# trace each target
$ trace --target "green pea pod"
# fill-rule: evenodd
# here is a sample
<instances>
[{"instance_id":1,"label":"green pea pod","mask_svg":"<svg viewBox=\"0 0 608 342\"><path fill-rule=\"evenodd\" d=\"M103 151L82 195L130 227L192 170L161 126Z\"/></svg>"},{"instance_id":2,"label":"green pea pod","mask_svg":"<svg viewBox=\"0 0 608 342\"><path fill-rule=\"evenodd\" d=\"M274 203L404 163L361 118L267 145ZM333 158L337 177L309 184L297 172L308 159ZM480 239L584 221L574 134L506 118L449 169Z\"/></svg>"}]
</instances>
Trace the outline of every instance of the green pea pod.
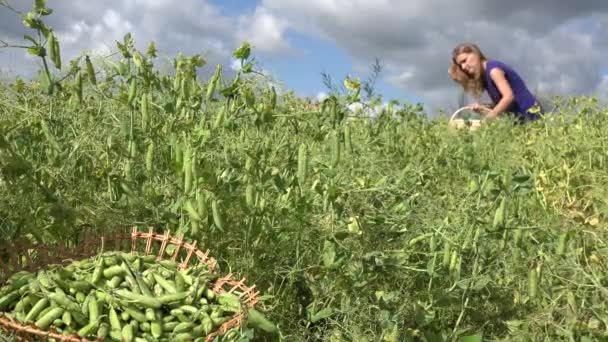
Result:
<instances>
[{"instance_id":1,"label":"green pea pod","mask_svg":"<svg viewBox=\"0 0 608 342\"><path fill-rule=\"evenodd\" d=\"M442 264L444 268L448 268L450 264L451 258L451 245L449 241L445 240L444 243L443 255Z\"/></svg>"},{"instance_id":2,"label":"green pea pod","mask_svg":"<svg viewBox=\"0 0 608 342\"><path fill-rule=\"evenodd\" d=\"M132 342L134 338L133 326L131 324L127 324L123 326L122 331L122 341L125 342Z\"/></svg>"},{"instance_id":3,"label":"green pea pod","mask_svg":"<svg viewBox=\"0 0 608 342\"><path fill-rule=\"evenodd\" d=\"M334 168L339 164L340 158L340 150L341 150L340 146L339 136L336 132L332 132L331 137L330 135L331 151L331 164Z\"/></svg>"},{"instance_id":4,"label":"green pea pod","mask_svg":"<svg viewBox=\"0 0 608 342\"><path fill-rule=\"evenodd\" d=\"M48 329L52 322L62 316L65 310L61 307L56 307L54 308L53 308L49 311L42 317L38 319L35 323L35 325L44 330Z\"/></svg>"},{"instance_id":5,"label":"green pea pod","mask_svg":"<svg viewBox=\"0 0 608 342\"><path fill-rule=\"evenodd\" d=\"M112 330L114 329L110 330L110 337L114 340L118 341L122 341L123 340L122 333L122 329L120 330Z\"/></svg>"},{"instance_id":6,"label":"green pea pod","mask_svg":"<svg viewBox=\"0 0 608 342\"><path fill-rule=\"evenodd\" d=\"M172 336L171 341L176 342L188 342L193 340L193 336L190 333L184 332Z\"/></svg>"},{"instance_id":7,"label":"green pea pod","mask_svg":"<svg viewBox=\"0 0 608 342\"><path fill-rule=\"evenodd\" d=\"M221 75L222 67L219 63L216 67L215 73L208 84L207 89L206 96L206 100L210 102L213 97L213 95L217 86L217 84Z\"/></svg>"},{"instance_id":8,"label":"green pea pod","mask_svg":"<svg viewBox=\"0 0 608 342\"><path fill-rule=\"evenodd\" d=\"M97 85L97 82L94 68L93 67L92 63L89 56L87 54L85 57L85 62L86 66L87 74L89 81L92 85Z\"/></svg>"},{"instance_id":9,"label":"green pea pod","mask_svg":"<svg viewBox=\"0 0 608 342\"><path fill-rule=\"evenodd\" d=\"M97 300L95 296L90 296L88 304L88 307L89 321L95 321L98 319L99 315L99 306Z\"/></svg>"},{"instance_id":10,"label":"green pea pod","mask_svg":"<svg viewBox=\"0 0 608 342\"><path fill-rule=\"evenodd\" d=\"M192 329L194 325L193 324L192 322L181 322L183 323L179 323L173 330L173 333L176 334L182 333L188 331Z\"/></svg>"},{"instance_id":11,"label":"green pea pod","mask_svg":"<svg viewBox=\"0 0 608 342\"><path fill-rule=\"evenodd\" d=\"M217 228L221 231L223 231L224 230L222 217L219 211L219 206L217 200L214 199L212 202L212 211L214 223Z\"/></svg>"},{"instance_id":12,"label":"green pea pod","mask_svg":"<svg viewBox=\"0 0 608 342\"><path fill-rule=\"evenodd\" d=\"M111 279L116 276L122 276L126 273L125 272L124 268L119 265L114 265L112 266L107 268L103 270L103 276L107 279Z\"/></svg>"},{"instance_id":13,"label":"green pea pod","mask_svg":"<svg viewBox=\"0 0 608 342\"><path fill-rule=\"evenodd\" d=\"M153 276L157 284L158 284L168 293L173 294L177 292L175 285L171 282L165 279L159 275L155 273L154 272Z\"/></svg>"},{"instance_id":14,"label":"green pea pod","mask_svg":"<svg viewBox=\"0 0 608 342\"><path fill-rule=\"evenodd\" d=\"M538 274L535 268L531 268L529 272L528 281L529 298L535 298L537 294L538 284Z\"/></svg>"},{"instance_id":15,"label":"green pea pod","mask_svg":"<svg viewBox=\"0 0 608 342\"><path fill-rule=\"evenodd\" d=\"M430 238L434 236L434 233L426 233L412 239L408 242L409 246L413 246L417 243L428 238Z\"/></svg>"},{"instance_id":16,"label":"green pea pod","mask_svg":"<svg viewBox=\"0 0 608 342\"><path fill-rule=\"evenodd\" d=\"M0 311L4 310L11 305L20 297L19 290L14 290L14 291L10 293L5 295L4 297L0 298Z\"/></svg>"},{"instance_id":17,"label":"green pea pod","mask_svg":"<svg viewBox=\"0 0 608 342\"><path fill-rule=\"evenodd\" d=\"M278 331L277 327L270 321L261 313L255 309L252 308L248 310L247 317L247 323L251 326L258 329L271 333L277 333Z\"/></svg>"},{"instance_id":18,"label":"green pea pod","mask_svg":"<svg viewBox=\"0 0 608 342\"><path fill-rule=\"evenodd\" d=\"M33 306L25 317L25 322L27 322L32 321L38 317L38 316L42 311L44 309L50 305L48 298L44 297L41 299Z\"/></svg>"},{"instance_id":19,"label":"green pea pod","mask_svg":"<svg viewBox=\"0 0 608 342\"><path fill-rule=\"evenodd\" d=\"M97 338L101 340L103 340L108 336L109 332L110 329L108 324L104 322L100 324L97 333Z\"/></svg>"},{"instance_id":20,"label":"green pea pod","mask_svg":"<svg viewBox=\"0 0 608 342\"><path fill-rule=\"evenodd\" d=\"M176 272L175 277L175 286L176 292L182 292L186 290L186 282L181 272Z\"/></svg>"},{"instance_id":21,"label":"green pea pod","mask_svg":"<svg viewBox=\"0 0 608 342\"><path fill-rule=\"evenodd\" d=\"M122 326L120 320L116 311L114 307L111 306L109 312L109 319L111 330L112 331L116 331L120 332L122 330Z\"/></svg>"},{"instance_id":22,"label":"green pea pod","mask_svg":"<svg viewBox=\"0 0 608 342\"><path fill-rule=\"evenodd\" d=\"M71 311L64 311L64 312L61 319L63 323L67 326L70 326L72 323L72 316L70 312Z\"/></svg>"},{"instance_id":23,"label":"green pea pod","mask_svg":"<svg viewBox=\"0 0 608 342\"><path fill-rule=\"evenodd\" d=\"M150 333L151 331L151 326L150 322L144 322L140 324L139 325L139 330L146 333Z\"/></svg>"},{"instance_id":24,"label":"green pea pod","mask_svg":"<svg viewBox=\"0 0 608 342\"><path fill-rule=\"evenodd\" d=\"M189 292L190 291L183 291L185 292L180 292L162 295L163 296L156 297L156 300L162 304L169 304L182 301L188 296Z\"/></svg>"},{"instance_id":25,"label":"green pea pod","mask_svg":"<svg viewBox=\"0 0 608 342\"><path fill-rule=\"evenodd\" d=\"M128 304L124 304L123 302L122 309L130 315L130 317L139 322L144 322L148 320L145 314L134 306L135 305ZM147 308L150 309L152 308Z\"/></svg>"},{"instance_id":26,"label":"green pea pod","mask_svg":"<svg viewBox=\"0 0 608 342\"><path fill-rule=\"evenodd\" d=\"M143 278L139 272L135 272L134 277L135 275L135 279L139 287L139 289L142 295L148 296L152 296L152 294L148 286Z\"/></svg>"},{"instance_id":27,"label":"green pea pod","mask_svg":"<svg viewBox=\"0 0 608 342\"><path fill-rule=\"evenodd\" d=\"M565 254L567 245L568 243L569 236L569 232L567 231L562 233L561 233L559 237L559 241L558 246L556 250L556 254L562 256Z\"/></svg>"},{"instance_id":28,"label":"green pea pod","mask_svg":"<svg viewBox=\"0 0 608 342\"><path fill-rule=\"evenodd\" d=\"M348 153L352 153L353 152L352 145L351 134L351 130L350 125L346 124L344 128L344 132L345 148Z\"/></svg>"},{"instance_id":29,"label":"green pea pod","mask_svg":"<svg viewBox=\"0 0 608 342\"><path fill-rule=\"evenodd\" d=\"M142 128L145 132L146 131L149 124L149 95L145 93L143 94L142 94L140 106L141 112L142 117L141 118L142 124Z\"/></svg>"},{"instance_id":30,"label":"green pea pod","mask_svg":"<svg viewBox=\"0 0 608 342\"><path fill-rule=\"evenodd\" d=\"M53 51L53 56L51 59L57 68L57 69L61 69L61 58L60 47L58 39L55 36L55 39L51 48L52 53Z\"/></svg>"},{"instance_id":31,"label":"green pea pod","mask_svg":"<svg viewBox=\"0 0 608 342\"><path fill-rule=\"evenodd\" d=\"M134 293L123 289L118 289L120 290L116 290L116 295L117 294L124 299L130 301L137 302L141 307L158 309L165 303L160 300L162 297L156 297L156 298Z\"/></svg>"},{"instance_id":32,"label":"green pea pod","mask_svg":"<svg viewBox=\"0 0 608 342\"><path fill-rule=\"evenodd\" d=\"M52 285L51 281L48 277L45 271L40 271L39 273L38 271L37 277L36 277L41 286L48 290L49 289L50 289Z\"/></svg>"},{"instance_id":33,"label":"green pea pod","mask_svg":"<svg viewBox=\"0 0 608 342\"><path fill-rule=\"evenodd\" d=\"M60 306L67 310L72 311L76 311L80 312L81 310L79 306L65 295L66 294L58 293L50 293L48 296L49 300L50 300Z\"/></svg>"},{"instance_id":34,"label":"green pea pod","mask_svg":"<svg viewBox=\"0 0 608 342\"><path fill-rule=\"evenodd\" d=\"M218 303L224 307L227 311L237 312L240 311L241 307L241 303L240 298L236 295L232 293L226 292L219 294L217 298Z\"/></svg>"},{"instance_id":35,"label":"green pea pod","mask_svg":"<svg viewBox=\"0 0 608 342\"><path fill-rule=\"evenodd\" d=\"M78 281L73 281L69 283L70 288L71 288L84 293L88 292L93 286L88 282L86 281L82 281L76 280Z\"/></svg>"},{"instance_id":36,"label":"green pea pod","mask_svg":"<svg viewBox=\"0 0 608 342\"><path fill-rule=\"evenodd\" d=\"M75 90L78 100L80 104L83 102L83 92L82 75L80 71L78 71L76 75L75 84Z\"/></svg>"},{"instance_id":37,"label":"green pea pod","mask_svg":"<svg viewBox=\"0 0 608 342\"><path fill-rule=\"evenodd\" d=\"M188 194L192 188L192 183L193 179L192 172L192 153L190 145L188 144L185 151L184 152L183 162L184 180L184 194Z\"/></svg>"},{"instance_id":38,"label":"green pea pod","mask_svg":"<svg viewBox=\"0 0 608 342\"><path fill-rule=\"evenodd\" d=\"M213 331L214 325L213 327L213 322L209 316L207 314L201 321L202 324L201 324L205 333L205 334L209 334Z\"/></svg>"},{"instance_id":39,"label":"green pea pod","mask_svg":"<svg viewBox=\"0 0 608 342\"><path fill-rule=\"evenodd\" d=\"M130 83L129 91L128 93L128 97L127 101L129 105L132 105L133 101L134 101L137 90L137 81L135 77L132 77Z\"/></svg>"},{"instance_id":40,"label":"green pea pod","mask_svg":"<svg viewBox=\"0 0 608 342\"><path fill-rule=\"evenodd\" d=\"M53 31L49 31L47 38L47 46L46 50L48 51L48 55L50 59L56 67L57 69L61 69L61 61L60 57L59 44L55 35Z\"/></svg>"},{"instance_id":41,"label":"green pea pod","mask_svg":"<svg viewBox=\"0 0 608 342\"><path fill-rule=\"evenodd\" d=\"M91 283L96 284L101 280L102 272L103 270L104 260L103 258L99 258L99 260L98 260L95 268L91 276Z\"/></svg>"},{"instance_id":42,"label":"green pea pod","mask_svg":"<svg viewBox=\"0 0 608 342\"><path fill-rule=\"evenodd\" d=\"M170 321L172 322L163 322L163 331L168 332L173 330L180 322L174 321Z\"/></svg>"},{"instance_id":43,"label":"green pea pod","mask_svg":"<svg viewBox=\"0 0 608 342\"><path fill-rule=\"evenodd\" d=\"M505 221L505 216L506 198L502 197L500 204L497 210L496 210L493 222L492 229L495 230L504 227Z\"/></svg>"}]
</instances>

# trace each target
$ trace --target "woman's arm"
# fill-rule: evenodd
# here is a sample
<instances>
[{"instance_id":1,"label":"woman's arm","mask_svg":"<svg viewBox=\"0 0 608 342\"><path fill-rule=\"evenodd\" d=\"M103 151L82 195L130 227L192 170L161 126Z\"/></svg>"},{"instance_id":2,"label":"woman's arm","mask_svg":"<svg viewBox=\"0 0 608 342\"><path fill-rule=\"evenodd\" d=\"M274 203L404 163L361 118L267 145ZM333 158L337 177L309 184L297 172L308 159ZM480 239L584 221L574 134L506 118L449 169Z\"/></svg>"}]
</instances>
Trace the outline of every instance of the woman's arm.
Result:
<instances>
[{"instance_id":1,"label":"woman's arm","mask_svg":"<svg viewBox=\"0 0 608 342\"><path fill-rule=\"evenodd\" d=\"M514 99L513 91L505 77L504 71L499 68L493 68L490 72L490 76L495 83L498 89L502 96L501 100L494 107L487 115L487 118L492 119L497 117L501 113L507 110L508 107L510 106Z\"/></svg>"}]
</instances>

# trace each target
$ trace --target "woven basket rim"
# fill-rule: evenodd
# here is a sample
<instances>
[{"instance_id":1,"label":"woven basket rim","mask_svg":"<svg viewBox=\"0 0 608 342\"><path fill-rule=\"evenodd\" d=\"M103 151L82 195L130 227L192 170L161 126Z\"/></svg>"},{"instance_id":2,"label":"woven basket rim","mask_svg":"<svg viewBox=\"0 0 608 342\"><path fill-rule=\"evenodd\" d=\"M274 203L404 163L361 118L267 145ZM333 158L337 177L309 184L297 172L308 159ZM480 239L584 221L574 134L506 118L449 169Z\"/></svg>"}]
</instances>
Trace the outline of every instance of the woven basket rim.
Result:
<instances>
[{"instance_id":1,"label":"woven basket rim","mask_svg":"<svg viewBox=\"0 0 608 342\"><path fill-rule=\"evenodd\" d=\"M0 286L4 285L10 274L25 270L35 272L46 267L59 264L64 265L75 259L68 257L72 252L81 260L97 255L96 249L91 247L102 247L101 253L109 252L105 247L106 243L114 241L114 248L110 251L122 251L121 243L130 240L130 254L138 252L138 242L145 241L145 249L142 255L150 255L153 243L161 243L156 260L171 260L177 262L179 270L189 267L191 260L197 260L207 265L212 273L217 275L217 261L211 257L208 249L204 252L197 247L197 241L189 242L185 241L183 234L173 237L169 229L163 234L154 233L154 227L149 227L147 232L139 231L137 226L132 226L130 233L117 231L110 234L90 234L86 232L84 243L73 248L66 247L63 241L52 247L47 244L36 244L26 241L16 241L12 246L0 246L0 254L8 252L11 261L16 261L15 265L7 265L0 259ZM227 292L238 295L244 307L206 337L206 341L212 341L215 337L220 336L235 327L240 325L246 317L247 310L255 306L259 300L255 285L247 286L245 277L237 281L230 273L217 279L212 285L212 291L219 293ZM10 332L15 332L19 336L23 335L28 336L51 337L64 342L80 342L91 341L74 334L65 336L52 329L42 330L32 324L23 324L10 318L0 311L0 329ZM28 251L48 252L41 256L41 260L34 261ZM176 247L169 258L163 258L167 248L171 245ZM183 249L187 251L185 259L178 261L179 254ZM62 258L51 256L50 251L66 256ZM27 267L21 263L24 256L27 260ZM9 266L13 266L12 273Z\"/></svg>"}]
</instances>

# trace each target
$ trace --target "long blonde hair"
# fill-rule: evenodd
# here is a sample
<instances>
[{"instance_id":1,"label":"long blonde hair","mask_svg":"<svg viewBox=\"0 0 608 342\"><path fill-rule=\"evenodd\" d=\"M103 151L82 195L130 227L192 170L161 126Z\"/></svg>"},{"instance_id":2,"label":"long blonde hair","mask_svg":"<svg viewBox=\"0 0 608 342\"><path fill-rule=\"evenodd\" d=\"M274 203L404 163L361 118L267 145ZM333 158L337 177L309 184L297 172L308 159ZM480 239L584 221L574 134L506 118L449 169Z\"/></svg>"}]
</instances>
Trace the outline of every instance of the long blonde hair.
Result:
<instances>
[{"instance_id":1,"label":"long blonde hair","mask_svg":"<svg viewBox=\"0 0 608 342\"><path fill-rule=\"evenodd\" d=\"M484 74L479 70L472 76L470 76L461 69L460 65L456 62L456 57L462 53L474 53L478 55L481 63L487 59L476 44L468 42L465 42L458 45L453 49L452 56L452 64L448 70L448 72L452 79L463 87L465 91L471 94L478 102L486 86Z\"/></svg>"}]
</instances>

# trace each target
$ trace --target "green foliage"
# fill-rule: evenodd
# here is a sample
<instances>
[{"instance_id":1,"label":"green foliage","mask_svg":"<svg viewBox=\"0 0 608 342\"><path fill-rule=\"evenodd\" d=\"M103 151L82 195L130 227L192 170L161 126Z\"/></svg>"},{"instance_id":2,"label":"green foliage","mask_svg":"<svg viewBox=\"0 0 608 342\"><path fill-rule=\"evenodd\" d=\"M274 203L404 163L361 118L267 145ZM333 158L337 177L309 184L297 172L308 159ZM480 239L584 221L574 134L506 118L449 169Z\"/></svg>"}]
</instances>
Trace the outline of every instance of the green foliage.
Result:
<instances>
[{"instance_id":1,"label":"green foliage","mask_svg":"<svg viewBox=\"0 0 608 342\"><path fill-rule=\"evenodd\" d=\"M67 240L84 224L102 230L119 225L155 226L184 234L188 240L195 240L220 260L220 268L241 274L262 292L264 313L277 325L284 340L362 341L527 340L604 339L608 330L606 258L608 179L606 175L608 113L592 99L582 97L563 102L551 116L523 127L508 118L490 122L475 132L450 130L445 119L428 120L419 106L394 107L395 101L371 119L357 117L347 106L359 99L360 82L349 78L345 95L336 93L318 105L289 94L279 94L246 67L228 80L219 66L209 80L198 79L197 69L209 67L199 55L174 58L175 75L162 75L154 68L155 45L144 54L135 49L132 36L116 43L122 57L106 68L76 59L65 76L42 82L16 82L1 89L0 100L0 243L9 243L18 235L46 241ZM234 51L244 66L252 51L246 43ZM275 335L256 335L256 340L273 340ZM49 84L56 85L50 97ZM90 82L81 81L85 72Z\"/></svg>"}]
</instances>

